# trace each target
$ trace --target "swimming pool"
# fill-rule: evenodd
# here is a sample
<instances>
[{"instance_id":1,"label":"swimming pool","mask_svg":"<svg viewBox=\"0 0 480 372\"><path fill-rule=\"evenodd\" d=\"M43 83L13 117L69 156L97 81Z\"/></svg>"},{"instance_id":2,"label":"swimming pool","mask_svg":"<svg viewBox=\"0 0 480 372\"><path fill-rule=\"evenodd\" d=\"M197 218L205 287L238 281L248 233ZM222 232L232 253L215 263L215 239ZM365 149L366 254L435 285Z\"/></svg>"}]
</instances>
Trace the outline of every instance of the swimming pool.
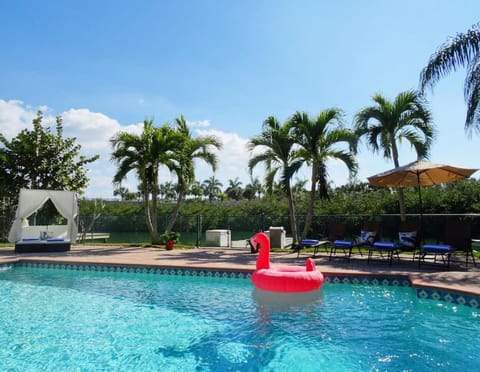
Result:
<instances>
[{"instance_id":1,"label":"swimming pool","mask_svg":"<svg viewBox=\"0 0 480 372\"><path fill-rule=\"evenodd\" d=\"M253 289L250 281L201 273L195 276L163 275L148 274L149 269L138 269L139 273L108 272L36 268L14 265L0 269L0 370L39 370L196 371L318 371L422 370L431 369L441 370L479 369L480 359L475 341L480 330L479 309L417 298L412 287L376 285L327 283L313 296L274 296Z\"/></svg>"}]
</instances>

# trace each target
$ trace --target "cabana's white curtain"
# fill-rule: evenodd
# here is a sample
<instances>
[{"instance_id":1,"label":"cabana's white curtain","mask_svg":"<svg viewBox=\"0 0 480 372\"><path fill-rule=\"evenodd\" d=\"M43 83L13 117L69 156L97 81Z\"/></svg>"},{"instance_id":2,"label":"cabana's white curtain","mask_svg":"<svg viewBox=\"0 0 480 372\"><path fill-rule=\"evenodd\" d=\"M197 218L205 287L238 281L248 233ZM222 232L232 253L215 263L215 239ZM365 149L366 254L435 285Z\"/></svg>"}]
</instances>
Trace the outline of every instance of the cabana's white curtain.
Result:
<instances>
[{"instance_id":1,"label":"cabana's white curtain","mask_svg":"<svg viewBox=\"0 0 480 372\"><path fill-rule=\"evenodd\" d=\"M68 224L69 239L73 244L76 240L78 230L75 219L78 212L78 205L75 192L69 191L47 190L37 190L21 189L20 191L18 205L15 220L10 230L8 238L10 242L16 242L21 239L22 227L22 221L27 218L43 206L46 201L50 199L60 214L67 219Z\"/></svg>"}]
</instances>

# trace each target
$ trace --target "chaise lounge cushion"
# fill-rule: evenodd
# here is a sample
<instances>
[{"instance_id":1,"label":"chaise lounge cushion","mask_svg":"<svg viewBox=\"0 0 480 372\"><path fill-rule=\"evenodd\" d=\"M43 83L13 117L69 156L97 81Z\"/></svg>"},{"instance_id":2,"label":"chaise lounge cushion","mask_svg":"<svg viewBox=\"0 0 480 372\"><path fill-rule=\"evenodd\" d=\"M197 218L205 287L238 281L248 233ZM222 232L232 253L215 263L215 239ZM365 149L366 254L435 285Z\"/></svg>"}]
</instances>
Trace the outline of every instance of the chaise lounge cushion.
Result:
<instances>
[{"instance_id":1,"label":"chaise lounge cushion","mask_svg":"<svg viewBox=\"0 0 480 372\"><path fill-rule=\"evenodd\" d=\"M319 240L311 239L304 239L302 240L301 241L301 245L307 247L314 247L320 245L320 241Z\"/></svg>"},{"instance_id":2,"label":"chaise lounge cushion","mask_svg":"<svg viewBox=\"0 0 480 372\"><path fill-rule=\"evenodd\" d=\"M392 250L397 248L397 244L393 242L376 242L373 244L373 248L384 250Z\"/></svg>"},{"instance_id":3,"label":"chaise lounge cushion","mask_svg":"<svg viewBox=\"0 0 480 372\"><path fill-rule=\"evenodd\" d=\"M451 245L431 244L427 244L422 247L422 252L434 253L439 254L444 254L451 253L453 249Z\"/></svg>"},{"instance_id":4,"label":"chaise lounge cushion","mask_svg":"<svg viewBox=\"0 0 480 372\"><path fill-rule=\"evenodd\" d=\"M354 243L350 241L339 240L335 240L334 242L334 246L339 247L353 247L354 245Z\"/></svg>"}]
</instances>

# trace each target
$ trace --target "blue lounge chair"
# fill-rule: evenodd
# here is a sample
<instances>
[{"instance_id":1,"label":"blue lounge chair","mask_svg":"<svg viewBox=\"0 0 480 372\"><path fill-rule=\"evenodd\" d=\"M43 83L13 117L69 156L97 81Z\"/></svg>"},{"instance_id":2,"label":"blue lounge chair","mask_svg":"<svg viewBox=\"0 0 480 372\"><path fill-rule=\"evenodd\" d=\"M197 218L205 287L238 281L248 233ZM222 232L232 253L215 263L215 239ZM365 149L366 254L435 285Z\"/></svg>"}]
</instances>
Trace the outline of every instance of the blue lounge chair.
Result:
<instances>
[{"instance_id":1,"label":"blue lounge chair","mask_svg":"<svg viewBox=\"0 0 480 372\"><path fill-rule=\"evenodd\" d=\"M468 267L469 256L471 255L474 265L476 265L471 246L471 225L470 221L452 220L448 220L445 226L443 238L435 244L428 243L423 245L420 250L419 259L419 265L425 262L427 258L433 256L433 263L436 264L438 255L442 260L443 264L447 265L447 268L450 268L451 259L454 252L457 251L464 251L466 256L466 266Z\"/></svg>"},{"instance_id":2,"label":"blue lounge chair","mask_svg":"<svg viewBox=\"0 0 480 372\"><path fill-rule=\"evenodd\" d=\"M373 243L373 245L369 247L367 263L369 263L371 259L374 252L378 252L381 257L386 257L389 264L391 266L393 262L393 256L396 254L399 259L399 255L398 251L400 246L395 242L382 241L378 241Z\"/></svg>"},{"instance_id":3,"label":"blue lounge chair","mask_svg":"<svg viewBox=\"0 0 480 372\"><path fill-rule=\"evenodd\" d=\"M394 255L396 255L398 259L400 258L399 253L400 250L410 250L414 252L413 256L415 259L415 251L419 248L420 234L420 230L418 224L412 221L401 221L398 231L398 242L395 238L391 241L375 241L372 246L369 247L369 253L368 262L369 262L374 252L378 252L381 257L386 257L389 264L392 265Z\"/></svg>"},{"instance_id":4,"label":"blue lounge chair","mask_svg":"<svg viewBox=\"0 0 480 372\"><path fill-rule=\"evenodd\" d=\"M314 259L316 256L316 254L321 247L326 245L330 242L327 240L307 239L302 239L301 242L300 247L297 247L297 257L299 257L300 251L301 249L306 248L314 248L314 252L313 257Z\"/></svg>"},{"instance_id":5,"label":"blue lounge chair","mask_svg":"<svg viewBox=\"0 0 480 372\"><path fill-rule=\"evenodd\" d=\"M306 248L314 248L314 252L312 257L315 258L317 254L322 247L327 249L327 254L331 255L331 249L328 253L328 249L331 248L334 241L339 239L343 239L345 235L346 229L346 224L342 223L334 223L329 226L327 236L323 235L318 238L320 239L303 239L297 247L294 248L298 251L297 257L298 257L301 249Z\"/></svg>"},{"instance_id":6,"label":"blue lounge chair","mask_svg":"<svg viewBox=\"0 0 480 372\"><path fill-rule=\"evenodd\" d=\"M333 255L336 255L337 251L338 250L342 250L343 253L345 258L349 261L350 261L351 256L353 247L355 246L355 243L350 241L344 240L335 240L333 243L330 254L329 259L330 260L331 260Z\"/></svg>"}]
</instances>

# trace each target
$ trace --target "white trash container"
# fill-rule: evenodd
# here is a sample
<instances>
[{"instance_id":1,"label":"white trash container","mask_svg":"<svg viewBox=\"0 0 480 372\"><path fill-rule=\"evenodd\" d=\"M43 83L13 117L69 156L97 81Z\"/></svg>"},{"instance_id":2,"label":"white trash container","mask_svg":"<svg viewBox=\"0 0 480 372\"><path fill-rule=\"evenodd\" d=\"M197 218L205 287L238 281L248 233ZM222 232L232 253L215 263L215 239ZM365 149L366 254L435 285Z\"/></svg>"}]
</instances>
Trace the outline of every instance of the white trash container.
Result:
<instances>
[{"instance_id":1,"label":"white trash container","mask_svg":"<svg viewBox=\"0 0 480 372\"><path fill-rule=\"evenodd\" d=\"M206 233L206 245L208 246L221 247L230 247L231 245L231 231L229 230L218 229L214 230L207 230Z\"/></svg>"},{"instance_id":2,"label":"white trash container","mask_svg":"<svg viewBox=\"0 0 480 372\"><path fill-rule=\"evenodd\" d=\"M286 231L285 231L283 226L279 227L272 227L272 225L269 229L270 246L273 248L284 248L286 244L285 241L286 235Z\"/></svg>"}]
</instances>

